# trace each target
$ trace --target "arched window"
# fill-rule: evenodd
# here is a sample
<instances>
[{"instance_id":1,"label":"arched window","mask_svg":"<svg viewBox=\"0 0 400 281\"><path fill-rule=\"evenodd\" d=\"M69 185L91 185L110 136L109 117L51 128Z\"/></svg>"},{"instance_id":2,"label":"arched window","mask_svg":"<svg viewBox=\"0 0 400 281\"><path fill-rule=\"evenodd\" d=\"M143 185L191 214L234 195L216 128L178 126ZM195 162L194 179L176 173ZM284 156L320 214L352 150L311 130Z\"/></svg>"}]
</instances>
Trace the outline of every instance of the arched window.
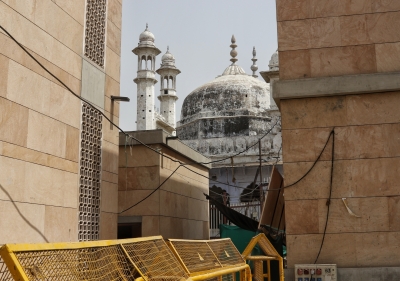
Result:
<instances>
[{"instance_id":1,"label":"arched window","mask_svg":"<svg viewBox=\"0 0 400 281\"><path fill-rule=\"evenodd\" d=\"M174 80L172 76L169 76L169 78L171 85L170 83L170 88L174 89L175 88L174 85Z\"/></svg>"},{"instance_id":2,"label":"arched window","mask_svg":"<svg viewBox=\"0 0 400 281\"><path fill-rule=\"evenodd\" d=\"M141 67L140 68L141 70L145 70L146 68L146 58L147 57L143 56L141 58Z\"/></svg>"},{"instance_id":3,"label":"arched window","mask_svg":"<svg viewBox=\"0 0 400 281\"><path fill-rule=\"evenodd\" d=\"M169 87L168 82L168 78L166 75L163 80L164 81L163 84L164 89L168 89Z\"/></svg>"},{"instance_id":4,"label":"arched window","mask_svg":"<svg viewBox=\"0 0 400 281\"><path fill-rule=\"evenodd\" d=\"M147 69L149 70L153 70L152 58L153 57L149 56L147 58Z\"/></svg>"}]
</instances>

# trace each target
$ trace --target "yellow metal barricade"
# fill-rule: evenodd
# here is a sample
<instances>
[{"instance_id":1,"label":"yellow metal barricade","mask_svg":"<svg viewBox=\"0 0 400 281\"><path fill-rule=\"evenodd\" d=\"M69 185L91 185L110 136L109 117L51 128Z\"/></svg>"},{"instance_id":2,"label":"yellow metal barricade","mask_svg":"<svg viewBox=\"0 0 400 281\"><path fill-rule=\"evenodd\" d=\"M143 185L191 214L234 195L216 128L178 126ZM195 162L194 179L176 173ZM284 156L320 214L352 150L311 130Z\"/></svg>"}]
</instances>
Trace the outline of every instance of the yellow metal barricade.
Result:
<instances>
[{"instance_id":1,"label":"yellow metal barricade","mask_svg":"<svg viewBox=\"0 0 400 281\"><path fill-rule=\"evenodd\" d=\"M0 255L0 281L12 281L13 279L10 272L9 271L6 265Z\"/></svg>"},{"instance_id":2,"label":"yellow metal barricade","mask_svg":"<svg viewBox=\"0 0 400 281\"><path fill-rule=\"evenodd\" d=\"M193 240L171 239L168 240L168 244L192 280L207 280L230 281L234 281L236 273L240 273L240 277L241 281L251 281L251 276L250 269L232 242L228 237L227 239L205 240Z\"/></svg>"},{"instance_id":3,"label":"yellow metal barricade","mask_svg":"<svg viewBox=\"0 0 400 281\"><path fill-rule=\"evenodd\" d=\"M200 281L204 280L233 281L235 272L241 272L242 281L250 281L251 277L249 267L245 262L230 240L210 241L201 242L190 240L184 241L193 241L188 246L182 245L188 252L181 257L169 247L161 236L116 240L69 243L23 244L8 244L0 247L0 281L18 280L22 281L39 280L116 281L130 280L143 281ZM199 270L193 274L187 268ZM193 258L191 253L199 254ZM187 267L183 261L187 262Z\"/></svg>"},{"instance_id":4,"label":"yellow metal barricade","mask_svg":"<svg viewBox=\"0 0 400 281\"><path fill-rule=\"evenodd\" d=\"M242 254L243 258L247 261L253 261L254 265L253 276L256 281L264 281L264 277L269 281L271 280L270 272L270 260L277 260L279 263L279 275L280 281L284 281L283 259L276 250L265 235L264 233L261 233L251 239L251 240L245 249ZM252 249L258 244L262 251L263 251L264 255L256 256L251 256ZM267 273L264 273L263 262L266 262L267 266Z\"/></svg>"},{"instance_id":5,"label":"yellow metal barricade","mask_svg":"<svg viewBox=\"0 0 400 281\"><path fill-rule=\"evenodd\" d=\"M0 254L8 268L14 280L78 280L93 281L102 280L106 281L119 280L133 280L138 277L142 277L145 281L152 280L175 281L185 280L189 277L176 259L161 236L154 237L140 238L117 240L70 243L24 244L16 244L4 245L0 250Z\"/></svg>"}]
</instances>

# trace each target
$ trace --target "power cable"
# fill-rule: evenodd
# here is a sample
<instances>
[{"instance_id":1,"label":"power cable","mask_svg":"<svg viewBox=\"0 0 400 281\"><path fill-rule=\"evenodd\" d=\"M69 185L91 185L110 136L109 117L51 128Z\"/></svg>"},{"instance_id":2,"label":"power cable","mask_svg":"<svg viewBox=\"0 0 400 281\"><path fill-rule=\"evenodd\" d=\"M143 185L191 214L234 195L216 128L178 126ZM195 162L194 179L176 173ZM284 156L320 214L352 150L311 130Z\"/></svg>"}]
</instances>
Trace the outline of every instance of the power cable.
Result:
<instances>
[{"instance_id":1,"label":"power cable","mask_svg":"<svg viewBox=\"0 0 400 281\"><path fill-rule=\"evenodd\" d=\"M147 199L148 198L158 190L159 190L164 183L170 178L172 177L172 175L183 165L179 165L162 183L155 189L149 194L145 197L136 203L120 212L116 213L119 214L123 213L131 209Z\"/></svg>"},{"instance_id":2,"label":"power cable","mask_svg":"<svg viewBox=\"0 0 400 281\"><path fill-rule=\"evenodd\" d=\"M255 192L258 189L255 189L249 192L250 193L240 194L242 195L238 197L236 196L232 197L231 195L230 198L232 199L236 199L241 198L241 196L249 195ZM267 192L268 191L279 191L283 189L284 188L278 188L274 189L268 189L264 190ZM208 190L211 192L217 195L221 195L221 194L211 190ZM242 188L245 189L247 188Z\"/></svg>"},{"instance_id":3,"label":"power cable","mask_svg":"<svg viewBox=\"0 0 400 281\"><path fill-rule=\"evenodd\" d=\"M224 158L216 160L215 160L208 162L204 162L200 164L210 164L224 161L237 156L247 151L251 148L258 144L262 139L268 135L277 124L278 123L278 119L273 126L261 137L252 145L248 147L244 150L237 153L231 156Z\"/></svg>"},{"instance_id":4,"label":"power cable","mask_svg":"<svg viewBox=\"0 0 400 281\"><path fill-rule=\"evenodd\" d=\"M330 139L330 138L334 133L334 129L332 129L324 146L316 160L315 160L313 164L307 172L299 179L293 183L289 185L283 187L286 188L293 186L299 182L307 176L314 167L319 160L327 145Z\"/></svg>"},{"instance_id":5,"label":"power cable","mask_svg":"<svg viewBox=\"0 0 400 281\"><path fill-rule=\"evenodd\" d=\"M331 155L332 153L331 162L331 166L330 185L330 190L328 199L326 203L327 207L327 212L325 225L322 239L320 247L318 254L314 263L315 265L317 262L319 257L322 250L326 234L327 227L328 223L330 208L331 198L332 194L333 176L334 156L334 149L335 137L334 130L333 128L331 135L332 133L332 148Z\"/></svg>"},{"instance_id":6,"label":"power cable","mask_svg":"<svg viewBox=\"0 0 400 281\"><path fill-rule=\"evenodd\" d=\"M278 122L278 119L275 123L258 141L244 150L226 158L212 161L208 162L199 162L193 161L193 163L189 163L185 164L180 161L168 156L161 153L155 149L136 138L128 134L117 125L110 120L104 113L100 111L89 101L85 99L78 95L56 76L50 71L41 63L18 41L2 26L0 24L0 29L2 29L18 46L46 72L68 90L72 94L77 98L92 108L97 111L109 122L114 126L127 137L139 143L147 148L172 161L179 164L178 168L166 179L167 180L182 166L187 169L203 177L211 179L187 167L187 165L192 165L197 164L204 165L223 161L228 159L239 155L245 152L257 144L262 139L271 132ZM165 181L159 186L155 189L157 190L163 185ZM134 205L135 206L144 200L142 200ZM225 183L214 181L220 183L225 184Z\"/></svg>"},{"instance_id":7,"label":"power cable","mask_svg":"<svg viewBox=\"0 0 400 281\"><path fill-rule=\"evenodd\" d=\"M79 99L84 102L97 111L107 120L113 125L126 135L126 133L118 126L109 119L104 113L100 111L93 105L87 100L83 98L78 95L73 91L63 82L51 72L36 59L31 53L26 50L24 46L17 41L9 32L0 25L0 27L17 45L30 57L44 70L61 84L72 94Z\"/></svg>"}]
</instances>

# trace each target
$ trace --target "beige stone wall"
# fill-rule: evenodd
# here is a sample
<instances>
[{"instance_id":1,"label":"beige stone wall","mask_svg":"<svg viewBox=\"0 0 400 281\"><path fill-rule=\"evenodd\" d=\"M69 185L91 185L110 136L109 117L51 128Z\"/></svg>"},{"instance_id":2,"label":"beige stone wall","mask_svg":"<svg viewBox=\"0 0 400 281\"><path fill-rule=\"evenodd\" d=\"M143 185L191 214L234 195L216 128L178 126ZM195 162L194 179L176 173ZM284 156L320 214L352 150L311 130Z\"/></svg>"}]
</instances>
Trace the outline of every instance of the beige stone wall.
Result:
<instances>
[{"instance_id":1,"label":"beige stone wall","mask_svg":"<svg viewBox=\"0 0 400 281\"><path fill-rule=\"evenodd\" d=\"M103 119L103 137L102 182L101 207L102 211L100 219L101 224L100 229L100 239L115 239L117 238L118 200L118 145L119 131L114 127L112 128L107 120ZM106 46L105 79L105 92L104 109L106 114L115 124L119 125L119 102L113 102L113 109L111 109L112 105L111 100L111 95L118 96L120 92L120 71L121 37L122 15L122 0L109 0L107 8L107 23Z\"/></svg>"},{"instance_id":2,"label":"beige stone wall","mask_svg":"<svg viewBox=\"0 0 400 281\"><path fill-rule=\"evenodd\" d=\"M398 31L400 27L400 2L396 0L358 0L354 1L346 0L277 0L278 39L280 67L280 80L343 75L395 71L400 71L400 57L396 54L400 53L400 35Z\"/></svg>"},{"instance_id":3,"label":"beige stone wall","mask_svg":"<svg viewBox=\"0 0 400 281\"><path fill-rule=\"evenodd\" d=\"M161 235L166 238L203 239L209 239L209 225L208 202L203 194L208 192L208 179L189 171L184 168L180 168L163 186L146 200L120 216L142 216L142 236ZM126 154L124 146L120 146L119 169L119 210L121 211L141 200L156 188L174 171L178 164L148 149L141 146L132 146L132 155L128 146ZM186 163L190 160L163 146L151 145L155 147L160 147L164 154ZM208 177L208 169L202 166L188 166L193 170Z\"/></svg>"},{"instance_id":4,"label":"beige stone wall","mask_svg":"<svg viewBox=\"0 0 400 281\"><path fill-rule=\"evenodd\" d=\"M327 232L319 263L337 263L339 267L398 266L400 256L396 250L399 246L400 232L399 206L400 192L398 177L400 170L400 143L398 136L400 128L398 107L400 106L400 92L321 98L312 98L281 101L281 111L286 113L282 119L283 151L285 184L289 185L301 177L311 166L322 149L333 127L335 127L335 156L331 204ZM318 253L325 225L327 208L326 203L329 193L331 162L331 143L330 141L321 159L303 181L285 190L285 203L289 268L298 263L313 263ZM356 218L348 213L341 198L347 198L349 208L362 218Z\"/></svg>"},{"instance_id":5,"label":"beige stone wall","mask_svg":"<svg viewBox=\"0 0 400 281\"><path fill-rule=\"evenodd\" d=\"M4 32L0 31L0 206L0 243L58 241L77 241L78 211L79 148L81 113L81 102L65 89L17 46ZM36 0L24 1L6 1L0 1L0 23L46 67L80 96L81 90L85 12L85 1ZM110 203L109 198L117 198L118 152L117 143L118 133L116 129L109 131L110 126L104 122L103 127L104 144L103 148L102 199L102 214L101 237L116 238L117 202ZM106 79L104 112L110 116L110 95L119 95L119 78L121 23L121 2L111 0L108 5L106 61L105 73ZM119 106L117 103L114 109L114 120L118 125Z\"/></svg>"},{"instance_id":6,"label":"beige stone wall","mask_svg":"<svg viewBox=\"0 0 400 281\"><path fill-rule=\"evenodd\" d=\"M400 124L400 91L324 97L306 98L299 95L294 99L281 99L282 130L285 185L289 185L303 176L317 158L331 131L335 127L335 157L330 211L324 245L318 263L334 263L341 267L370 267L399 266L400 221L399 216L400 184L398 180L400 148L399 136ZM314 78L400 71L400 2L393 0L326 1L316 0L277 0L278 34L281 81L286 80ZM331 140L320 160L306 178L297 184L285 190L285 211L287 235L288 267L293 268L295 264L314 263L320 247L326 220L331 168ZM346 197L349 207L360 219L350 215L341 199Z\"/></svg>"}]
</instances>

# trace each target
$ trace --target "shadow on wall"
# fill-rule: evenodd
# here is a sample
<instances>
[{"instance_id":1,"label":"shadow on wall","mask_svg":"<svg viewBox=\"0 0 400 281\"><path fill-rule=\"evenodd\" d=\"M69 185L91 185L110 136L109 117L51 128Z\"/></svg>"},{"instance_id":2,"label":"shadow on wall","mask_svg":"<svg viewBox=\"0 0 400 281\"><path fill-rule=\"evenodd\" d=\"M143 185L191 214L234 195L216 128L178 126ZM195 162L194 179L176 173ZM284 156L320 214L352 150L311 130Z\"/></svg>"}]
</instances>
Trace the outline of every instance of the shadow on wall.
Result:
<instances>
[{"instance_id":1,"label":"shadow on wall","mask_svg":"<svg viewBox=\"0 0 400 281\"><path fill-rule=\"evenodd\" d=\"M34 230L48 243L49 243L49 241L42 232L31 223L30 222L21 212L10 195L4 187L0 184L0 188L6 195L17 211L18 213L25 222Z\"/></svg>"}]
</instances>

